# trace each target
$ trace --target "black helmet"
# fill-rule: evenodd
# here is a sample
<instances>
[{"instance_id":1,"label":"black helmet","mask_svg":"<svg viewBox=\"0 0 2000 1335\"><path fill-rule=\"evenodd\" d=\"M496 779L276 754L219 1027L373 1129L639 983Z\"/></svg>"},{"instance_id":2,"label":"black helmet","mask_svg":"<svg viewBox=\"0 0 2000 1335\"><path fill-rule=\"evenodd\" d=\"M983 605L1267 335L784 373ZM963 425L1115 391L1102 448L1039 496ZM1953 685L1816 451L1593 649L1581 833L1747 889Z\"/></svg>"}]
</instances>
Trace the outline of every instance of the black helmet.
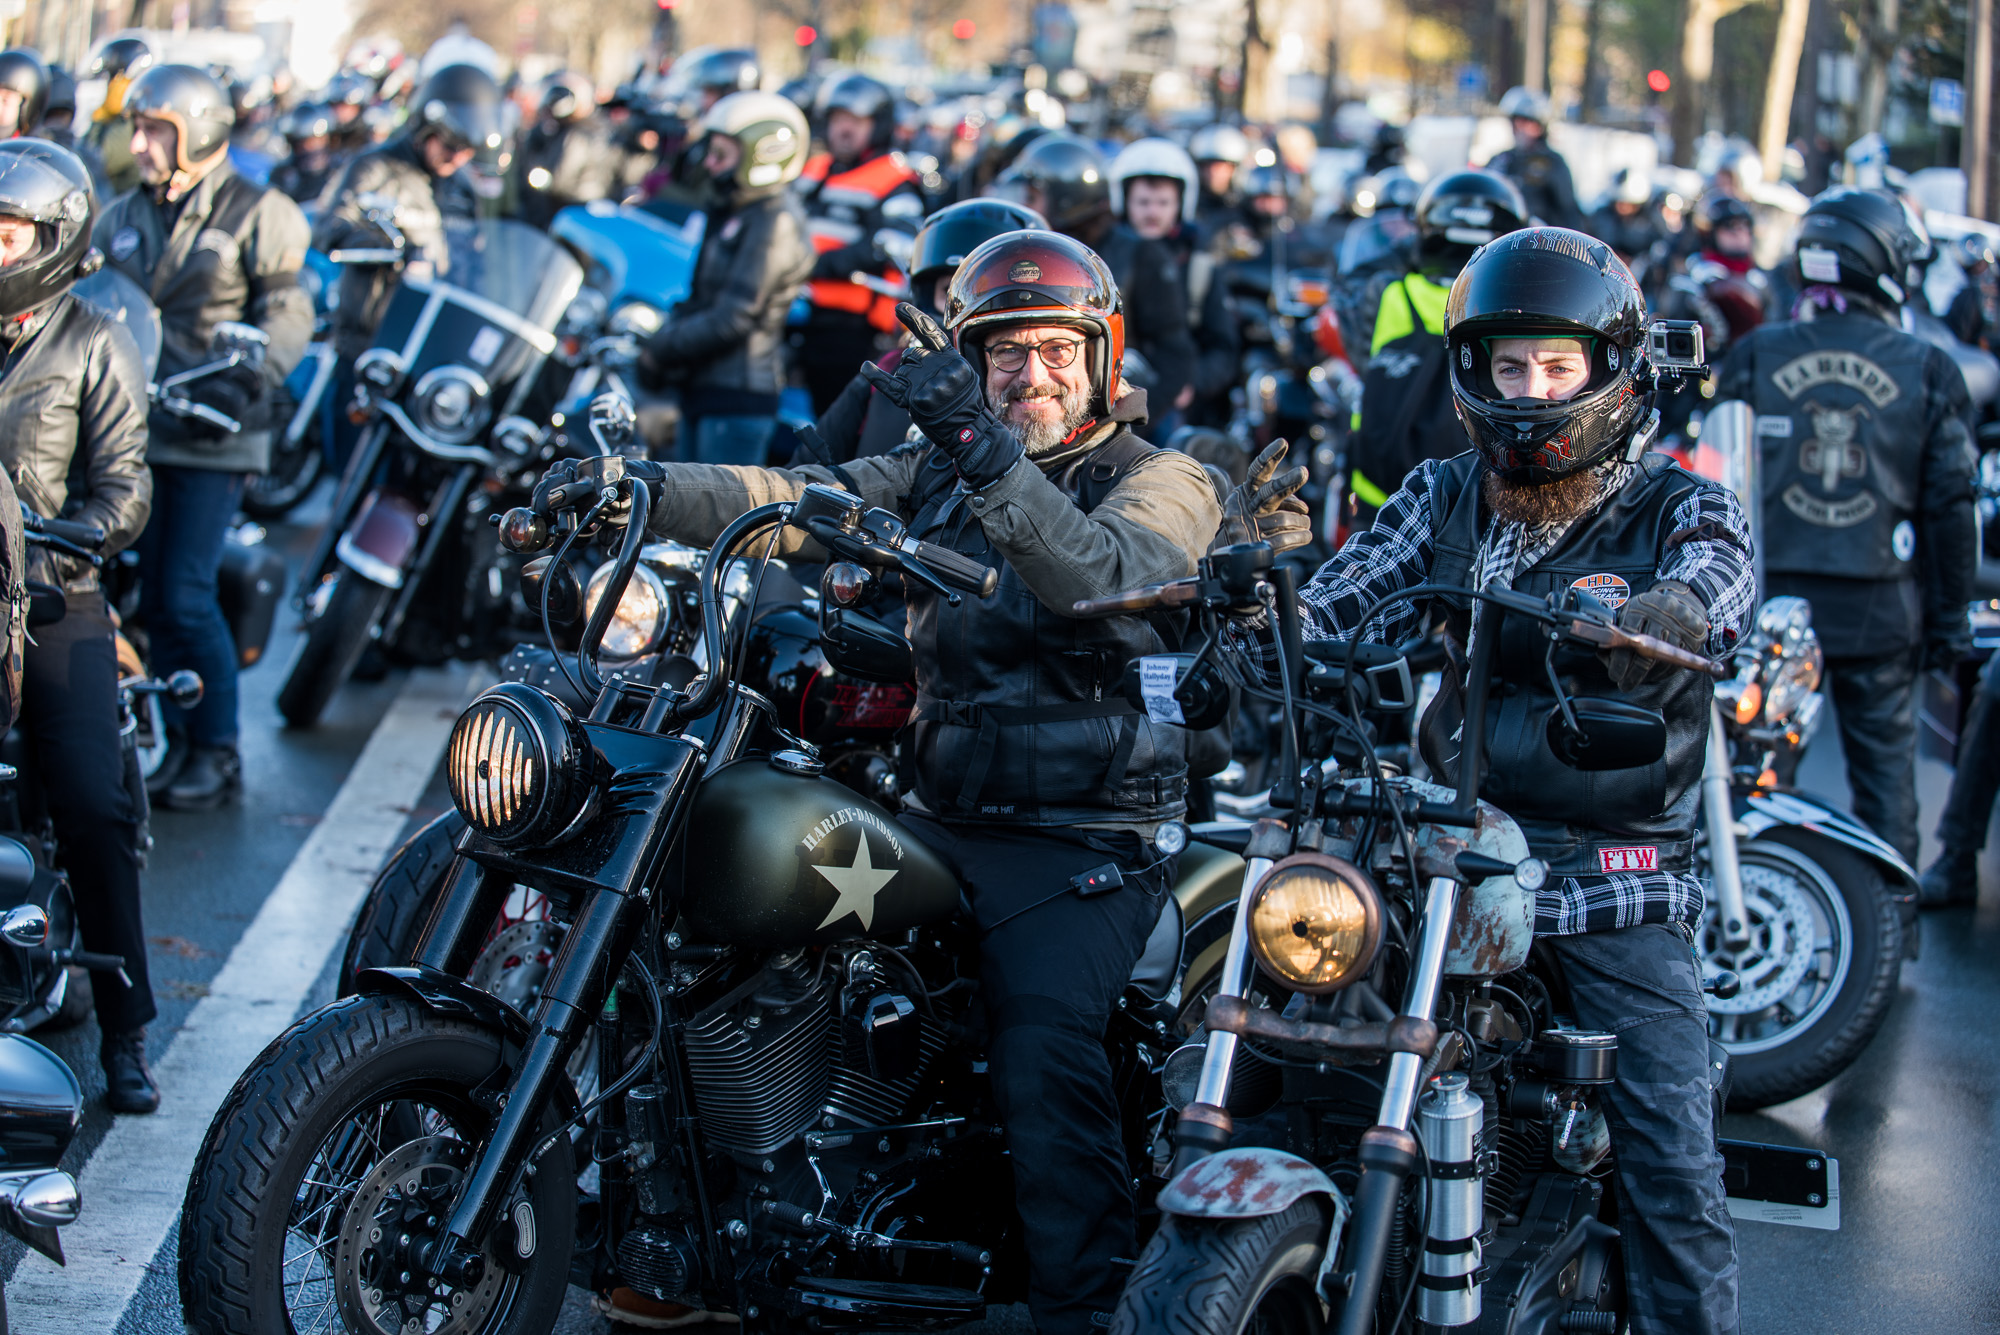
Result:
<instances>
[{"instance_id":1,"label":"black helmet","mask_svg":"<svg viewBox=\"0 0 2000 1335\"><path fill-rule=\"evenodd\" d=\"M365 108L373 101L376 91L375 82L365 74L350 70L338 73L329 81L324 91L323 100L327 106L352 106Z\"/></svg>"},{"instance_id":2,"label":"black helmet","mask_svg":"<svg viewBox=\"0 0 2000 1335\"><path fill-rule=\"evenodd\" d=\"M67 112L73 116L77 109L77 80L64 66L51 65L47 99L43 112L43 121L58 113Z\"/></svg>"},{"instance_id":3,"label":"black helmet","mask_svg":"<svg viewBox=\"0 0 2000 1335\"><path fill-rule=\"evenodd\" d=\"M1290 172L1279 163L1258 163L1253 161L1239 167L1234 176L1235 192L1246 200L1264 196L1280 196L1290 199L1294 193L1294 184Z\"/></svg>"},{"instance_id":4,"label":"black helmet","mask_svg":"<svg viewBox=\"0 0 2000 1335\"><path fill-rule=\"evenodd\" d=\"M998 181L1010 190L1010 196L1031 207L1037 206L1055 230L1070 234L1110 214L1109 166L1097 148L1084 139L1065 133L1051 133L1034 139Z\"/></svg>"},{"instance_id":5,"label":"black helmet","mask_svg":"<svg viewBox=\"0 0 2000 1335\"><path fill-rule=\"evenodd\" d=\"M1049 230L1047 221L1030 207L997 198L977 198L953 204L932 214L915 236L909 267L913 289L920 293L939 278L957 269L969 254L993 237L1020 230Z\"/></svg>"},{"instance_id":6,"label":"black helmet","mask_svg":"<svg viewBox=\"0 0 2000 1335\"><path fill-rule=\"evenodd\" d=\"M1694 219L1697 231L1705 237L1721 226L1740 221L1754 225L1755 218L1748 205L1737 197L1710 191L1697 202Z\"/></svg>"},{"instance_id":7,"label":"black helmet","mask_svg":"<svg viewBox=\"0 0 2000 1335\"><path fill-rule=\"evenodd\" d=\"M1435 278L1454 278L1475 250L1498 237L1527 225L1529 211L1519 187L1506 177L1484 170L1463 170L1440 176L1425 186L1414 203L1418 239L1417 262L1420 271Z\"/></svg>"},{"instance_id":8,"label":"black helmet","mask_svg":"<svg viewBox=\"0 0 2000 1335\"><path fill-rule=\"evenodd\" d=\"M1647 412L1650 375L1643 361L1645 314L1641 293L1629 270L1609 246L1578 231L1536 226L1508 233L1476 251L1451 287L1445 314L1446 346L1456 413L1488 467L1500 476L1533 484L1556 480L1596 464L1626 446ZM1582 338L1589 353L1591 376L1582 392L1565 401L1502 398L1490 372L1490 339L1537 336Z\"/></svg>"},{"instance_id":9,"label":"black helmet","mask_svg":"<svg viewBox=\"0 0 2000 1335\"><path fill-rule=\"evenodd\" d=\"M595 90L589 80L580 75L566 71L550 77L546 82L539 106L540 115L559 121L568 121L587 117L596 109Z\"/></svg>"},{"instance_id":10,"label":"black helmet","mask_svg":"<svg viewBox=\"0 0 2000 1335\"><path fill-rule=\"evenodd\" d=\"M695 90L724 94L757 89L761 82L761 69L755 49L699 47L685 53L674 62L668 74L669 82L678 89Z\"/></svg>"},{"instance_id":11,"label":"black helmet","mask_svg":"<svg viewBox=\"0 0 2000 1335\"><path fill-rule=\"evenodd\" d=\"M283 137L295 145L314 138L330 138L339 129L329 107L317 103L302 103L287 111L279 123L279 130Z\"/></svg>"},{"instance_id":12,"label":"black helmet","mask_svg":"<svg viewBox=\"0 0 2000 1335\"><path fill-rule=\"evenodd\" d=\"M497 156L503 144L500 89L493 76L473 65L455 64L439 68L421 85L411 100L410 131L413 137L436 136L455 149L472 148L481 159L489 160Z\"/></svg>"},{"instance_id":13,"label":"black helmet","mask_svg":"<svg viewBox=\"0 0 2000 1335\"><path fill-rule=\"evenodd\" d=\"M5 132L10 135L28 134L42 123L47 104L50 82L50 69L35 51L23 46L0 50L0 89L19 94L21 103L14 125Z\"/></svg>"},{"instance_id":14,"label":"black helmet","mask_svg":"<svg viewBox=\"0 0 2000 1335\"><path fill-rule=\"evenodd\" d=\"M0 216L30 220L37 225L37 246L33 254L0 270L0 318L12 319L45 304L102 264L102 257L89 246L95 215L89 171L73 152L41 139L17 138L0 143Z\"/></svg>"},{"instance_id":15,"label":"black helmet","mask_svg":"<svg viewBox=\"0 0 2000 1335\"><path fill-rule=\"evenodd\" d=\"M870 76L858 73L849 73L822 85L815 100L815 117L822 129L831 113L837 109L872 121L870 148L878 153L888 147L895 130L895 98L888 87Z\"/></svg>"},{"instance_id":16,"label":"black helmet","mask_svg":"<svg viewBox=\"0 0 2000 1335\"><path fill-rule=\"evenodd\" d=\"M134 37L119 37L106 42L98 51L88 68L88 76L110 78L122 75L130 79L152 65L154 58L149 46L141 39Z\"/></svg>"},{"instance_id":17,"label":"black helmet","mask_svg":"<svg viewBox=\"0 0 2000 1335\"><path fill-rule=\"evenodd\" d=\"M1899 202L1882 192L1839 186L1814 198L1800 224L1791 268L1800 287L1819 285L1838 287L1878 302L1886 299L1892 307L1901 307L1908 297L1909 271L1923 248Z\"/></svg>"},{"instance_id":18,"label":"black helmet","mask_svg":"<svg viewBox=\"0 0 2000 1335\"><path fill-rule=\"evenodd\" d=\"M178 196L225 156L236 117L229 91L213 74L192 65L169 64L151 66L133 82L125 97L125 112L131 116L162 120L176 127L176 170L168 185L169 198Z\"/></svg>"}]
</instances>

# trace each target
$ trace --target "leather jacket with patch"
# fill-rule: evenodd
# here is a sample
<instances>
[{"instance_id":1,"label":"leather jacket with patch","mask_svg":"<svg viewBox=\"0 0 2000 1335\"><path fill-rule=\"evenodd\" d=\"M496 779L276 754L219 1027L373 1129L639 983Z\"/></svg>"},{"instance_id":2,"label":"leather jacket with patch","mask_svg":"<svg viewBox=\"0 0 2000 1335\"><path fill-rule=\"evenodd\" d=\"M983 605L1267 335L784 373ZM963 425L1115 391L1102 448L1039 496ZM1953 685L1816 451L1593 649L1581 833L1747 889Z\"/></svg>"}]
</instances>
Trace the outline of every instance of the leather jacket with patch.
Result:
<instances>
[{"instance_id":1,"label":"leather jacket with patch","mask_svg":"<svg viewBox=\"0 0 2000 1335\"><path fill-rule=\"evenodd\" d=\"M39 514L99 525L106 531L105 556L128 548L144 528L151 509L152 479L147 463L146 385L138 351L126 327L97 308L65 294L32 315L12 343L0 346L0 459L22 503ZM99 587L97 568L81 560L30 547L28 576L76 594Z\"/></svg>"},{"instance_id":2,"label":"leather jacket with patch","mask_svg":"<svg viewBox=\"0 0 2000 1335\"><path fill-rule=\"evenodd\" d=\"M226 437L212 427L163 412L152 413L150 461L226 471L261 471L268 444L268 407L272 394L303 356L313 330L312 302L297 280L309 242L308 229L298 205L281 192L249 181L225 161L207 174L178 203L162 206L143 188L118 197L99 219L93 236L109 262L149 293L160 312L163 340L156 375L161 379L209 362L214 327L225 320L255 325L269 337L262 366L266 392L237 435Z\"/></svg>"},{"instance_id":3,"label":"leather jacket with patch","mask_svg":"<svg viewBox=\"0 0 2000 1335\"><path fill-rule=\"evenodd\" d=\"M1664 716L1668 737L1663 758L1645 767L1589 772L1560 761L1547 741L1547 722L1558 707L1546 667L1547 642L1534 622L1510 616L1501 627L1488 706L1487 767L1479 794L1519 822L1533 851L1559 874L1594 874L1617 871L1684 871L1690 866L1698 793L1709 726L1713 683L1702 673L1673 670L1621 694L1596 651L1558 647L1553 667L1567 694L1620 698ZM1665 455L1647 454L1628 483L1572 527L1549 554L1512 578L1515 591L1540 597L1580 584L1615 606L1651 588L1672 538L1674 511L1692 491L1717 485L1681 469ZM1438 520L1430 583L1472 586L1484 525L1478 455L1468 452L1446 462L1435 473L1429 505ZM1456 783L1463 657L1454 653L1445 687L1419 727L1426 760L1447 785ZM1467 645L1471 611L1445 598L1448 633L1457 646Z\"/></svg>"},{"instance_id":4,"label":"leather jacket with patch","mask_svg":"<svg viewBox=\"0 0 2000 1335\"><path fill-rule=\"evenodd\" d=\"M1773 590L1795 578L1918 584L1905 599L1912 611L1900 627L1878 620L1848 643L1837 598L1820 598L1815 619L1828 654L1880 655L1962 625L1976 563L1972 481L1975 467L1964 380L1947 353L1872 314L1851 311L1761 327L1740 339L1721 367L1715 399L1744 401L1753 409L1761 469L1763 561Z\"/></svg>"}]
</instances>

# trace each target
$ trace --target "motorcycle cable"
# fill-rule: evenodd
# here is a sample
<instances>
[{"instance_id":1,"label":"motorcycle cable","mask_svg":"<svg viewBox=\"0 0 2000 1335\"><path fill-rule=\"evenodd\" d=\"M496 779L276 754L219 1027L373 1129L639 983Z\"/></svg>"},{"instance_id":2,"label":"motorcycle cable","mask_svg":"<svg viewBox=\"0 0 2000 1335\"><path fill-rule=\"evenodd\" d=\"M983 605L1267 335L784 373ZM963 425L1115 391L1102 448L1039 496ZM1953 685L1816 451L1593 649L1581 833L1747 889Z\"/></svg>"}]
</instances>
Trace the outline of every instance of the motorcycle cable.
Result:
<instances>
[{"instance_id":1,"label":"motorcycle cable","mask_svg":"<svg viewBox=\"0 0 2000 1335\"><path fill-rule=\"evenodd\" d=\"M582 688L571 673L552 631L550 601L554 581L544 578L539 610L542 628L556 665L561 672L564 679L580 700L586 698ZM596 520L609 503L600 498L585 517L566 535L553 560L554 565L564 565L569 551L576 540L590 524Z\"/></svg>"},{"instance_id":2,"label":"motorcycle cable","mask_svg":"<svg viewBox=\"0 0 2000 1335\"><path fill-rule=\"evenodd\" d=\"M754 622L763 584L779 539L786 526L781 522L770 525L770 535L763 557L757 558L757 571L744 607L744 618L741 632L733 649L731 668L732 680L741 680L745 669L751 635L751 627Z\"/></svg>"},{"instance_id":3,"label":"motorcycle cable","mask_svg":"<svg viewBox=\"0 0 2000 1335\"><path fill-rule=\"evenodd\" d=\"M661 1055L661 1045L666 1026L663 1000L654 979L642 960L636 974L645 984L654 1020L654 1035L646 1050L622 1075L536 1144L523 1161L523 1174L530 1172L544 1154L610 1100L625 1093L644 1075L656 1069Z\"/></svg>"}]
</instances>

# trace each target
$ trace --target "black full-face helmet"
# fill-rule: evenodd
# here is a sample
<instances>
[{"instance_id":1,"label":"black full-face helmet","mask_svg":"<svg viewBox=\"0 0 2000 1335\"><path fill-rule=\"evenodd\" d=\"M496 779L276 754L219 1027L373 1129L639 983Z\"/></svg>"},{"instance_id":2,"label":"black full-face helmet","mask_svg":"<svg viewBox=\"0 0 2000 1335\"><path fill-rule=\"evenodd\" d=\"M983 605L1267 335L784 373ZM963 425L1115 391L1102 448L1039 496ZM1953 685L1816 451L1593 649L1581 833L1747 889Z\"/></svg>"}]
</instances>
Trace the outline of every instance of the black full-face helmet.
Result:
<instances>
[{"instance_id":1,"label":"black full-face helmet","mask_svg":"<svg viewBox=\"0 0 2000 1335\"><path fill-rule=\"evenodd\" d=\"M35 51L23 46L0 50L0 88L19 95L20 105L12 125L0 125L0 135L9 136L28 134L41 124L46 111L51 81L50 68Z\"/></svg>"},{"instance_id":2,"label":"black full-face helmet","mask_svg":"<svg viewBox=\"0 0 2000 1335\"><path fill-rule=\"evenodd\" d=\"M1111 215L1109 165L1098 148L1078 136L1054 132L1033 140L997 182L1005 196L1034 208L1038 201L1052 228L1065 233L1076 233Z\"/></svg>"},{"instance_id":3,"label":"black full-face helmet","mask_svg":"<svg viewBox=\"0 0 2000 1335\"><path fill-rule=\"evenodd\" d=\"M940 278L955 272L969 254L989 240L1013 231L1049 231L1048 223L1039 213L1021 204L996 198L977 198L952 204L931 215L915 236L909 265L913 290L922 296Z\"/></svg>"},{"instance_id":4,"label":"black full-face helmet","mask_svg":"<svg viewBox=\"0 0 2000 1335\"><path fill-rule=\"evenodd\" d=\"M1800 223L1791 266L1798 285L1839 287L1891 308L1901 307L1909 297L1909 278L1925 242L1912 229L1902 205L1886 192L1840 186L1815 197Z\"/></svg>"},{"instance_id":5,"label":"black full-face helmet","mask_svg":"<svg viewBox=\"0 0 2000 1335\"><path fill-rule=\"evenodd\" d=\"M32 253L0 269L0 318L12 320L52 300L102 264L102 258L90 245L95 213L89 172L77 154L49 142L31 137L0 141L0 217L30 220L37 226L37 245Z\"/></svg>"},{"instance_id":6,"label":"black full-face helmet","mask_svg":"<svg viewBox=\"0 0 2000 1335\"><path fill-rule=\"evenodd\" d=\"M1452 172L1434 179L1423 188L1414 205L1419 270L1435 278L1453 278L1479 247L1526 225L1530 213L1518 186L1504 176L1483 169Z\"/></svg>"},{"instance_id":7,"label":"black full-face helmet","mask_svg":"<svg viewBox=\"0 0 2000 1335\"><path fill-rule=\"evenodd\" d=\"M504 145L500 87L490 73L469 64L453 64L438 69L419 87L410 104L412 134L439 138L453 149L473 148L477 161L496 161Z\"/></svg>"},{"instance_id":8,"label":"black full-face helmet","mask_svg":"<svg viewBox=\"0 0 2000 1335\"><path fill-rule=\"evenodd\" d=\"M1612 249L1598 240L1568 229L1535 227L1504 234L1476 252L1453 284L1444 316L1454 407L1473 444L1494 474L1533 485L1553 481L1592 466L1627 447L1649 411L1652 377L1644 358L1645 310L1637 282ZM1502 397L1491 370L1491 343L1498 338L1580 338L1589 356L1590 376L1583 390L1566 401Z\"/></svg>"}]
</instances>

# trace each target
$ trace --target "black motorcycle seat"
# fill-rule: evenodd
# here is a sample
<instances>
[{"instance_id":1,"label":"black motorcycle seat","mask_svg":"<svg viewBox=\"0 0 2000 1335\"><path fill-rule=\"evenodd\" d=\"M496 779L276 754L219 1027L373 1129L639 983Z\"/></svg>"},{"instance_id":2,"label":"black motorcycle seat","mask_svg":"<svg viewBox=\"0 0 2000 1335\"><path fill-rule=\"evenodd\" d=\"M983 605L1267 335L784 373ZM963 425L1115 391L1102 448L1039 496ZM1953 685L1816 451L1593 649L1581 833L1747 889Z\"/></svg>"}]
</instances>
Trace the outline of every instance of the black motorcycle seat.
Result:
<instances>
[{"instance_id":1,"label":"black motorcycle seat","mask_svg":"<svg viewBox=\"0 0 2000 1335\"><path fill-rule=\"evenodd\" d=\"M1129 979L1128 987L1141 995L1148 1004L1156 1005L1165 1000L1174 986L1180 970L1184 929L1183 916L1178 902L1169 893L1164 899L1161 911Z\"/></svg>"},{"instance_id":2,"label":"black motorcycle seat","mask_svg":"<svg viewBox=\"0 0 2000 1335\"><path fill-rule=\"evenodd\" d=\"M35 879L37 870L33 856L25 846L11 838L0 837L0 905L11 906L24 902Z\"/></svg>"}]
</instances>

